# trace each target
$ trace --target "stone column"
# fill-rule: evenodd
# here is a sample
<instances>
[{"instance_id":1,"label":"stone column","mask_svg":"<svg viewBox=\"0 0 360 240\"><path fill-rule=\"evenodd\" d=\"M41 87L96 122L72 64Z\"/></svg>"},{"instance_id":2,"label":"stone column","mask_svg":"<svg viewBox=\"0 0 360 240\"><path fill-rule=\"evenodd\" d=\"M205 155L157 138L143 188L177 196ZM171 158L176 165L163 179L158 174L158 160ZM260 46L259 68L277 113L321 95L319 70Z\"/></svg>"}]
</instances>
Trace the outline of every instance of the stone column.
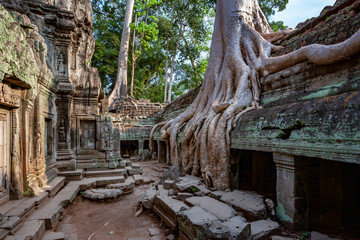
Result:
<instances>
[{"instance_id":1,"label":"stone column","mask_svg":"<svg viewBox=\"0 0 360 240\"><path fill-rule=\"evenodd\" d=\"M56 104L58 109L57 130L57 167L60 171L69 170L76 170L76 162L73 153L71 149L71 135L70 137L71 115L72 97L69 93L65 95L58 95L58 98L56 100Z\"/></svg>"},{"instance_id":2,"label":"stone column","mask_svg":"<svg viewBox=\"0 0 360 240\"><path fill-rule=\"evenodd\" d=\"M141 156L144 150L144 140L138 140L138 155Z\"/></svg>"},{"instance_id":3,"label":"stone column","mask_svg":"<svg viewBox=\"0 0 360 240\"><path fill-rule=\"evenodd\" d=\"M277 204L276 213L279 220L288 228L292 230L305 230L308 226L308 201L306 191L305 167L309 165L309 161L305 159L291 155L279 153L273 153L273 157L276 164L277 174L277 182L276 186L277 192Z\"/></svg>"},{"instance_id":4,"label":"stone column","mask_svg":"<svg viewBox=\"0 0 360 240\"><path fill-rule=\"evenodd\" d=\"M157 159L159 163L161 158L160 155L160 142L161 141L157 140Z\"/></svg>"},{"instance_id":5,"label":"stone column","mask_svg":"<svg viewBox=\"0 0 360 240\"><path fill-rule=\"evenodd\" d=\"M166 141L166 162L169 166L171 162L170 155L170 145L169 141Z\"/></svg>"}]
</instances>

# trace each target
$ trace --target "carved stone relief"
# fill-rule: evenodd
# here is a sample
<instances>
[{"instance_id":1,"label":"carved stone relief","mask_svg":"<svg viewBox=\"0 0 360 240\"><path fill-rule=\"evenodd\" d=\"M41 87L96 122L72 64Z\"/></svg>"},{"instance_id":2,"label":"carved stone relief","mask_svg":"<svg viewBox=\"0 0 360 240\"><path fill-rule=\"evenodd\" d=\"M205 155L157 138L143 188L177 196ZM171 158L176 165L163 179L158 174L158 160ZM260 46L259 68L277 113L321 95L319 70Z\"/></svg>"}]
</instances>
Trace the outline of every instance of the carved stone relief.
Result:
<instances>
[{"instance_id":1,"label":"carved stone relief","mask_svg":"<svg viewBox=\"0 0 360 240\"><path fill-rule=\"evenodd\" d=\"M107 122L108 123L103 124L101 128L101 150L112 150L112 129L111 124Z\"/></svg>"},{"instance_id":2,"label":"carved stone relief","mask_svg":"<svg viewBox=\"0 0 360 240\"><path fill-rule=\"evenodd\" d=\"M21 100L20 94L20 90L12 89L11 86L5 83L1 83L0 81L0 104L2 103L6 105L14 106L15 107L19 107L20 105L20 98Z\"/></svg>"},{"instance_id":3,"label":"carved stone relief","mask_svg":"<svg viewBox=\"0 0 360 240\"><path fill-rule=\"evenodd\" d=\"M58 130L58 137L59 143L66 143L67 134L66 131L66 126L67 126L65 117L61 117L60 120L60 122Z\"/></svg>"},{"instance_id":4,"label":"carved stone relief","mask_svg":"<svg viewBox=\"0 0 360 240\"><path fill-rule=\"evenodd\" d=\"M66 51L62 50L59 50L57 56L56 66L56 70L58 75L66 75L67 73L66 68L67 70L67 56Z\"/></svg>"}]
</instances>

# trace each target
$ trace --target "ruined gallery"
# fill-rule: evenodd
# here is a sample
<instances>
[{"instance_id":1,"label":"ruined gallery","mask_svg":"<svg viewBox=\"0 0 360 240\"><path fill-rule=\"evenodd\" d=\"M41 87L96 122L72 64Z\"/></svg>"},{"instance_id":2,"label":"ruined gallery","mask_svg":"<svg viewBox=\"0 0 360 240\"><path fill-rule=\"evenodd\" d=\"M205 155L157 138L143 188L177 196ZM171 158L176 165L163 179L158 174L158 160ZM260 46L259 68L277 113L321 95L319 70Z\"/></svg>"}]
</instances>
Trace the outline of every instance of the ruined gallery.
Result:
<instances>
[{"instance_id":1,"label":"ruined gallery","mask_svg":"<svg viewBox=\"0 0 360 240\"><path fill-rule=\"evenodd\" d=\"M95 49L95 40L93 30L93 12L90 0L0 0L0 239L69 239L246 239L294 240L299 239L360 239L360 0L337 0L333 6L328 6L316 17L307 20L291 31L272 32L255 0L218 0L216 4L216 16L209 63L202 85L168 103L154 103L149 100L123 96L118 96L109 102L97 69L91 65ZM249 18L248 11L255 13Z\"/></svg>"}]
</instances>

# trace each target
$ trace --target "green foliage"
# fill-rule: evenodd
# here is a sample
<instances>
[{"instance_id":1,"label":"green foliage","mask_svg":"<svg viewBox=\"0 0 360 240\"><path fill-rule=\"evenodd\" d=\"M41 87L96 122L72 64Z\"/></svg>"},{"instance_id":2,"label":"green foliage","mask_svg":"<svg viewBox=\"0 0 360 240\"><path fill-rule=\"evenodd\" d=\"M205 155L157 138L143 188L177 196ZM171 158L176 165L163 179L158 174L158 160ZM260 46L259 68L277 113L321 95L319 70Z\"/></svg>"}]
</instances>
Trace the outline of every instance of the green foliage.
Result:
<instances>
[{"instance_id":1,"label":"green foliage","mask_svg":"<svg viewBox=\"0 0 360 240\"><path fill-rule=\"evenodd\" d=\"M176 43L180 42L176 53L175 74L173 89L173 98L181 95L190 89L193 89L200 85L203 79L208 61L208 56L215 14L215 0L135 0L133 23L131 25L131 30L136 32L134 54L136 58L136 65L134 79L134 98L147 98L153 101L162 102L164 98L165 74L165 63L167 46L169 42L169 69L172 56L175 54ZM93 8L93 29L96 42L95 54L92 60L92 65L98 68L103 87L108 95L111 91L116 79L119 50L126 4L126 0L91 0ZM259 3L267 18L277 10L283 10L289 0L260 0ZM270 26L276 31L285 28L282 22L272 22ZM132 57L130 48L129 54L128 69L129 86L131 78L131 65ZM182 35L179 27L182 21L184 25ZM135 15L138 19L135 25Z\"/></svg>"}]
</instances>

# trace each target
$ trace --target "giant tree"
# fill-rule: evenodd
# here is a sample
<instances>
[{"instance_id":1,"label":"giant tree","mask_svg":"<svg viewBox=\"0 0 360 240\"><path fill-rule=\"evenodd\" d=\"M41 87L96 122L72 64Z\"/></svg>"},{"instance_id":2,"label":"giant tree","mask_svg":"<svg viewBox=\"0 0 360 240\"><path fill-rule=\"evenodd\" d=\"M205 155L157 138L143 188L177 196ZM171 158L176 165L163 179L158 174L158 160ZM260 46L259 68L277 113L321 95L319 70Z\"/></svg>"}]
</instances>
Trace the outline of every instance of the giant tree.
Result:
<instances>
[{"instance_id":1,"label":"giant tree","mask_svg":"<svg viewBox=\"0 0 360 240\"><path fill-rule=\"evenodd\" d=\"M115 86L112 92L109 97L109 107L113 103L116 98L123 97L127 97L127 68L128 54L130 35L130 22L131 24L135 0L127 0L125 16L124 25L122 35L120 48L118 60L118 65L117 76Z\"/></svg>"},{"instance_id":2,"label":"giant tree","mask_svg":"<svg viewBox=\"0 0 360 240\"><path fill-rule=\"evenodd\" d=\"M257 0L217 0L215 23L208 66L199 94L190 106L173 120L155 125L152 134L157 127L162 126L161 130L162 138L170 140L170 152L172 165L178 163L186 174L201 175L211 179L215 188L223 190L230 188L230 169L229 165L230 131L241 115L249 111L259 108L260 94L260 88L259 75L265 76L303 61L308 60L316 64L330 64L350 56L360 51L360 30L348 40L339 44L328 46L316 44L303 47L291 53L275 57L270 56L271 52L277 51L279 47L272 45L269 41L278 39L284 32L272 33L266 18L260 8ZM177 136L180 130L183 131L180 156L178 152Z\"/></svg>"}]
</instances>

